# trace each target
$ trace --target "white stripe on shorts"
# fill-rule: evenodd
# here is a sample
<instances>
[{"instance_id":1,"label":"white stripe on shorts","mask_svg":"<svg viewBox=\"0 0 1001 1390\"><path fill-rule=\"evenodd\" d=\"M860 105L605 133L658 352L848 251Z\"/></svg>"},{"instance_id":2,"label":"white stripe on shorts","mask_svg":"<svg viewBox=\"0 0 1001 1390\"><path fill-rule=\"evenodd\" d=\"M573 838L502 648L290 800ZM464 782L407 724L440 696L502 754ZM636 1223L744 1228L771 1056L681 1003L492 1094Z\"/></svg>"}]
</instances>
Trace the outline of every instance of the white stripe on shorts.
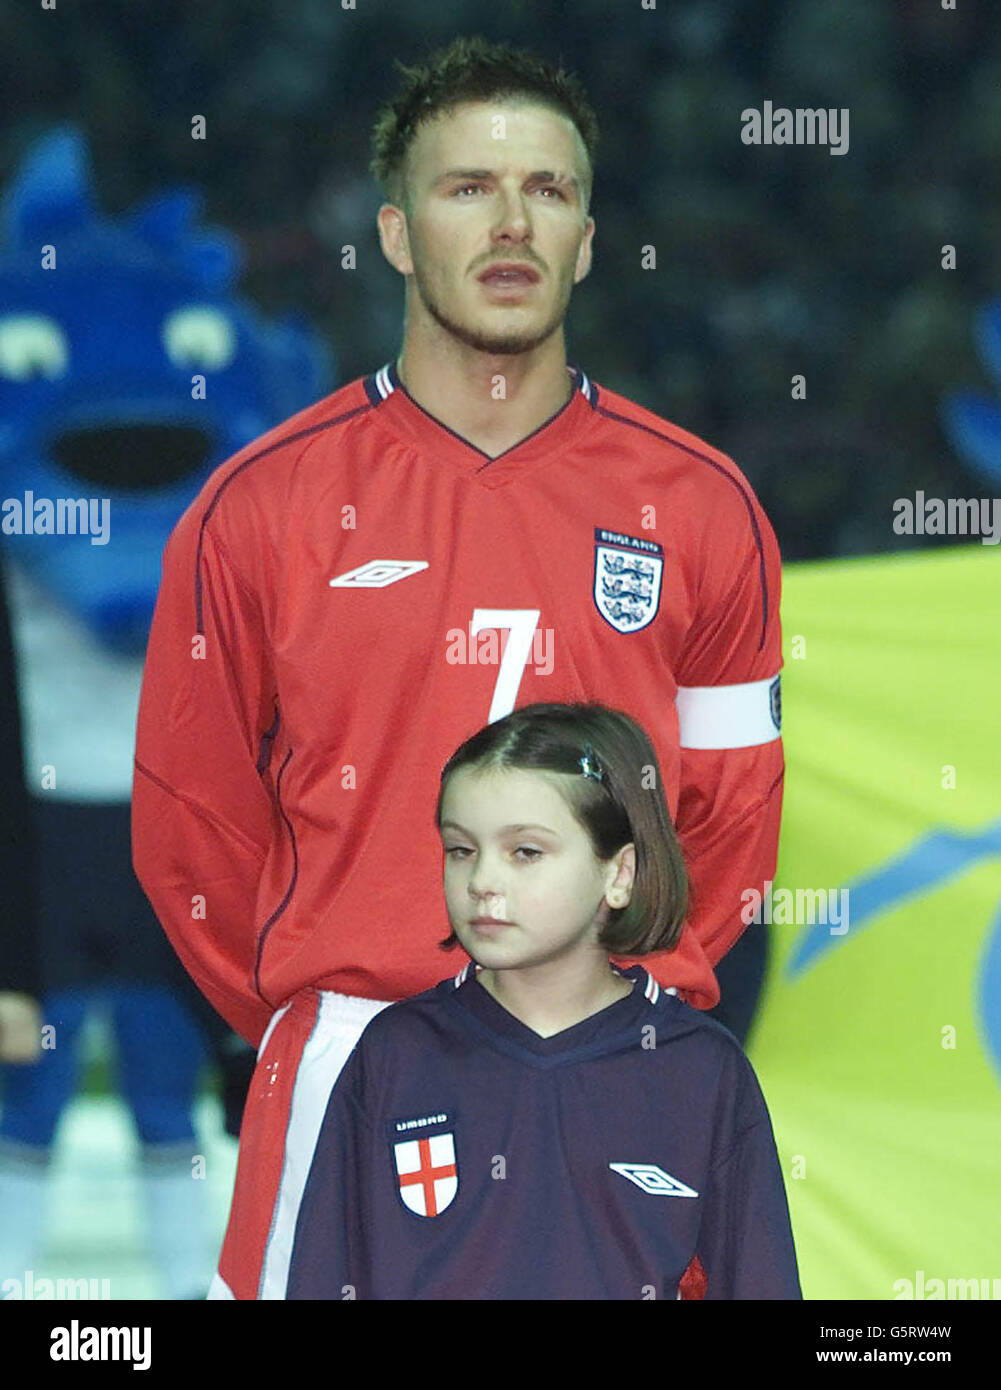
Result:
<instances>
[{"instance_id":1,"label":"white stripe on shorts","mask_svg":"<svg viewBox=\"0 0 1001 1390\"><path fill-rule=\"evenodd\" d=\"M258 1297L261 1301L285 1299L296 1221L321 1127L333 1085L368 1021L394 1001L378 1001L320 990L320 1003L313 1029L302 1055L295 1080L286 1137L283 1169L264 1258Z\"/></svg>"}]
</instances>

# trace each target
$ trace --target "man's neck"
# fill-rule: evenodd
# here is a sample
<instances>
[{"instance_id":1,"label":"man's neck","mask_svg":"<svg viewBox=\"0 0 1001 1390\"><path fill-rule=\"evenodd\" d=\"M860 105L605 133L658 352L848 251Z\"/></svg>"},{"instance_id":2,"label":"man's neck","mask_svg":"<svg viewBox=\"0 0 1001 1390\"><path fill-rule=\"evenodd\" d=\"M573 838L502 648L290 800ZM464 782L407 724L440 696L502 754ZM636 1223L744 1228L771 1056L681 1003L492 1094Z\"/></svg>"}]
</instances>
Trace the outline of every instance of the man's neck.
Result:
<instances>
[{"instance_id":1,"label":"man's neck","mask_svg":"<svg viewBox=\"0 0 1001 1390\"><path fill-rule=\"evenodd\" d=\"M561 334L535 351L516 355L490 355L456 345L455 352L428 354L405 344L397 363L397 371L405 389L422 408L475 447L493 458L507 451L541 427L569 401L575 388L567 369Z\"/></svg>"}]
</instances>

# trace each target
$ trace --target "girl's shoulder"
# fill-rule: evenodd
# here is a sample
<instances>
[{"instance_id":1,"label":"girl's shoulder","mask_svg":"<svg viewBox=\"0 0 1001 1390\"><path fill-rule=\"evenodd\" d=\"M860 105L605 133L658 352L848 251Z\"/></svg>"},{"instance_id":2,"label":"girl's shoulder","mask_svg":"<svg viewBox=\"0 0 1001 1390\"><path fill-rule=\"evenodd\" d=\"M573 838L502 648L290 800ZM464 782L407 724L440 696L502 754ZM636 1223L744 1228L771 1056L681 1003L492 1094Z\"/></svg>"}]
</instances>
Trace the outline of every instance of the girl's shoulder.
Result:
<instances>
[{"instance_id":1,"label":"girl's shoulder","mask_svg":"<svg viewBox=\"0 0 1001 1390\"><path fill-rule=\"evenodd\" d=\"M691 1005L672 997L665 1005L665 1012L674 1022L674 1031L664 1040L668 1043L683 1041L691 1047L685 1065L701 1075L703 1088L711 1088L717 1094L717 1103L728 1104L747 1121L761 1116L766 1107L760 1081L743 1044L725 1024Z\"/></svg>"},{"instance_id":2,"label":"girl's shoulder","mask_svg":"<svg viewBox=\"0 0 1001 1390\"><path fill-rule=\"evenodd\" d=\"M360 1035L359 1042L371 1044L404 1039L425 1028L429 1019L441 1013L447 1006L448 993L455 991L454 979L448 979L426 990L390 1004L378 1012L367 1024Z\"/></svg>"}]
</instances>

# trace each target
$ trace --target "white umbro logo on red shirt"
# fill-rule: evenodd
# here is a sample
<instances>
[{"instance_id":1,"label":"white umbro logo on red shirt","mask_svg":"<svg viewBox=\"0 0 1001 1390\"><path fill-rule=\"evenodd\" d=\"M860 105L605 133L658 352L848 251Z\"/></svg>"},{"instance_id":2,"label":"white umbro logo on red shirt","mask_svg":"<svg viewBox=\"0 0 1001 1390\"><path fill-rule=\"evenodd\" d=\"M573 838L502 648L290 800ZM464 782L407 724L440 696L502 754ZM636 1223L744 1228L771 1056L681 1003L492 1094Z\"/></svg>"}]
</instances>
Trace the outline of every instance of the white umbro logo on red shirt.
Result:
<instances>
[{"instance_id":1,"label":"white umbro logo on red shirt","mask_svg":"<svg viewBox=\"0 0 1001 1390\"><path fill-rule=\"evenodd\" d=\"M379 559L370 561L329 581L330 587L384 587L427 568L429 562Z\"/></svg>"},{"instance_id":2,"label":"white umbro logo on red shirt","mask_svg":"<svg viewBox=\"0 0 1001 1390\"><path fill-rule=\"evenodd\" d=\"M614 1171L619 1173L648 1193L659 1195L698 1198L698 1192L665 1172L659 1166L649 1164L610 1163L609 1167Z\"/></svg>"}]
</instances>

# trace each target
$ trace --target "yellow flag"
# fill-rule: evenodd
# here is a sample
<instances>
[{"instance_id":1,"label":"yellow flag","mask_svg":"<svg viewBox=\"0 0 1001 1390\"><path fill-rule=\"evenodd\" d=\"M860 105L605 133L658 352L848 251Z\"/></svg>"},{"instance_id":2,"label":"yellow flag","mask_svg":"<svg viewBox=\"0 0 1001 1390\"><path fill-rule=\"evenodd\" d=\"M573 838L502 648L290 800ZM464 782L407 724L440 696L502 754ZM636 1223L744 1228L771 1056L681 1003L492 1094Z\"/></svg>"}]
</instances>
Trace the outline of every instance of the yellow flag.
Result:
<instances>
[{"instance_id":1,"label":"yellow flag","mask_svg":"<svg viewBox=\"0 0 1001 1390\"><path fill-rule=\"evenodd\" d=\"M788 765L777 879L760 906L771 926L772 957L766 996L750 1052L768 1099L783 1165L806 1298L934 1299L1001 1298L1001 557L995 547L976 545L866 559L788 566L783 576L783 730Z\"/></svg>"}]
</instances>

